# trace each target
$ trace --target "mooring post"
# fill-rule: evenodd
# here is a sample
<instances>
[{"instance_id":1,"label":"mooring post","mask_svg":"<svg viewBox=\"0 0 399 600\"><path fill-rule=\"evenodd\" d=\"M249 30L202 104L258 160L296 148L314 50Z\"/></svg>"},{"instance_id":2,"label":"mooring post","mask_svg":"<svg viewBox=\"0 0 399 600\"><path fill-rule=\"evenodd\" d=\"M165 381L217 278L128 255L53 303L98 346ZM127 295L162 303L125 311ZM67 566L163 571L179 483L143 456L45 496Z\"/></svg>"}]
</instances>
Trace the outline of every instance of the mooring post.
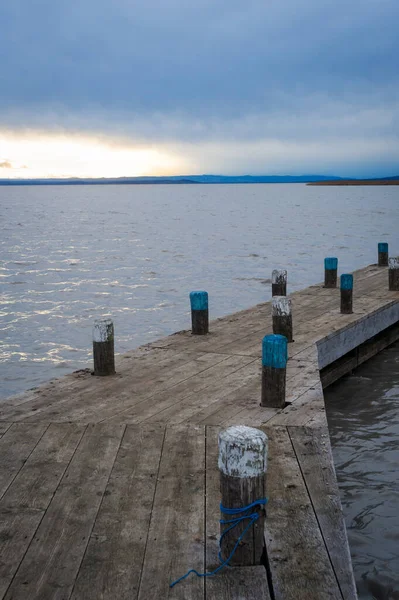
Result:
<instances>
[{"instance_id":1,"label":"mooring post","mask_svg":"<svg viewBox=\"0 0 399 600\"><path fill-rule=\"evenodd\" d=\"M340 278L340 292L341 296L340 309L342 314L352 314L353 310L353 274L342 274Z\"/></svg>"},{"instance_id":2,"label":"mooring post","mask_svg":"<svg viewBox=\"0 0 399 600\"><path fill-rule=\"evenodd\" d=\"M325 273L325 277L324 288L337 288L337 276L338 262L338 258L334 257L328 257L324 259Z\"/></svg>"},{"instance_id":3,"label":"mooring post","mask_svg":"<svg viewBox=\"0 0 399 600\"><path fill-rule=\"evenodd\" d=\"M105 376L115 374L114 343L114 326L111 319L100 319L94 321L93 332L93 348L94 370L94 375L99 376Z\"/></svg>"},{"instance_id":4,"label":"mooring post","mask_svg":"<svg viewBox=\"0 0 399 600\"><path fill-rule=\"evenodd\" d=\"M273 333L282 335L286 337L288 342L293 342L293 330L292 315L291 300L285 296L274 296L272 299L272 313Z\"/></svg>"},{"instance_id":5,"label":"mooring post","mask_svg":"<svg viewBox=\"0 0 399 600\"><path fill-rule=\"evenodd\" d=\"M268 407L283 408L285 404L286 372L286 367L288 358L287 349L287 337L277 334L264 336L262 343L262 377L261 400L261 406Z\"/></svg>"},{"instance_id":6,"label":"mooring post","mask_svg":"<svg viewBox=\"0 0 399 600\"><path fill-rule=\"evenodd\" d=\"M230 427L219 433L219 447L218 464L220 472L221 504L221 515L222 521L230 521L235 518L246 517L237 523L223 538L221 544L221 555L223 560L227 559L231 554L240 537L248 525L251 525L239 542L236 550L229 563L233 566L251 566L260 564L264 546L264 534L266 479L268 443L267 435L259 429L239 425ZM221 534L229 528L231 524L221 523ZM245 510L248 506L261 500L261 503ZM223 509L231 509L225 513Z\"/></svg>"},{"instance_id":7,"label":"mooring post","mask_svg":"<svg viewBox=\"0 0 399 600\"><path fill-rule=\"evenodd\" d=\"M208 298L208 293L205 291L192 291L190 294L190 298L192 322L192 334L199 335L206 335L209 331L209 321Z\"/></svg>"},{"instance_id":8,"label":"mooring post","mask_svg":"<svg viewBox=\"0 0 399 600\"><path fill-rule=\"evenodd\" d=\"M389 258L389 290L394 291L399 291L399 256Z\"/></svg>"},{"instance_id":9,"label":"mooring post","mask_svg":"<svg viewBox=\"0 0 399 600\"><path fill-rule=\"evenodd\" d=\"M388 243L378 243L378 266L388 266Z\"/></svg>"},{"instance_id":10,"label":"mooring post","mask_svg":"<svg viewBox=\"0 0 399 600\"><path fill-rule=\"evenodd\" d=\"M272 271L272 296L287 296L287 270L278 270L276 269Z\"/></svg>"}]
</instances>

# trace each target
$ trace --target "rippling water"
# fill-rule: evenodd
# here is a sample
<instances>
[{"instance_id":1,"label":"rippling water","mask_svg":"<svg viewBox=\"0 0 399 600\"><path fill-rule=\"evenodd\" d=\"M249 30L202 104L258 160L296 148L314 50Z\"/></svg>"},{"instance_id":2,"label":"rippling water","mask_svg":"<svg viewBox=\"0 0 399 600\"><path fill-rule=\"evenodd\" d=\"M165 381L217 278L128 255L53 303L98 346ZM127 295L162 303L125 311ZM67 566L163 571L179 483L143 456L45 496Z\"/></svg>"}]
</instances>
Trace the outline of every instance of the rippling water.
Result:
<instances>
[{"instance_id":1,"label":"rippling water","mask_svg":"<svg viewBox=\"0 0 399 600\"><path fill-rule=\"evenodd\" d=\"M360 599L399 600L399 376L399 342L358 368L353 375L343 379L327 389L325 393L327 413L334 458L359 594Z\"/></svg>"},{"instance_id":2,"label":"rippling water","mask_svg":"<svg viewBox=\"0 0 399 600\"><path fill-rule=\"evenodd\" d=\"M86 365L91 356L91 330L93 319L111 315L115 323L117 352L124 352L145 342L190 326L188 292L202 287L209 291L211 316L217 317L271 298L270 277L272 269L279 266L289 268L289 290L299 289L322 279L324 256L338 254L341 270L351 270L375 261L377 241L395 241L399 219L399 189L394 187L308 187L304 185L210 185L118 186L76 186L0 187L1 265L0 269L1 303L0 309L2 397L7 396Z\"/></svg>"}]
</instances>

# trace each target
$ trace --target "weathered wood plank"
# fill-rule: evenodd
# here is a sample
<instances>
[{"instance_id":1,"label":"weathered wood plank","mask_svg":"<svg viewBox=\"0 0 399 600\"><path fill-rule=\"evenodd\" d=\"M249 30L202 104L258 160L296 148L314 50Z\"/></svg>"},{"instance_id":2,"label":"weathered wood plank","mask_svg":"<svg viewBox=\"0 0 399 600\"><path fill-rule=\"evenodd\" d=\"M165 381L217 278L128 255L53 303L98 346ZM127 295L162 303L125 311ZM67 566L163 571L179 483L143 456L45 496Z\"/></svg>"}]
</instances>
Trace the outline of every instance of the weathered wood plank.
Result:
<instances>
[{"instance_id":1,"label":"weathered wood plank","mask_svg":"<svg viewBox=\"0 0 399 600\"><path fill-rule=\"evenodd\" d=\"M117 397L105 398L100 401L93 399L90 406L83 408L77 406L69 408L69 414L62 417L89 421L97 420L102 421L113 419L114 415L121 422L126 422L121 413L135 411L134 407L138 404L145 407L156 404L160 396L181 386L185 389L189 389L190 383L195 378L199 376L202 380L206 378L206 374L217 365L222 364L230 357L208 353L199 353L194 356L190 356L190 360L183 360L180 365L171 368L170 366L156 369L144 378L139 385L134 379ZM121 419L117 416L121 414ZM132 423L141 421L131 421Z\"/></svg>"},{"instance_id":2,"label":"weathered wood plank","mask_svg":"<svg viewBox=\"0 0 399 600\"><path fill-rule=\"evenodd\" d=\"M89 425L40 524L5 597L8 600L63 600L70 597L75 580L114 461L123 435L124 427L119 425Z\"/></svg>"},{"instance_id":3,"label":"weathered wood plank","mask_svg":"<svg viewBox=\"0 0 399 600\"><path fill-rule=\"evenodd\" d=\"M234 404L240 396L236 395L243 386L250 385L253 380L256 380L259 369L257 362L252 359L250 363L234 372L230 376L215 382L208 388L201 391L192 398L187 399L179 410L168 409L165 414L161 413L160 417L170 423L181 423L186 422L201 424L205 415L211 414L219 408L222 402L228 401Z\"/></svg>"},{"instance_id":4,"label":"weathered wood plank","mask_svg":"<svg viewBox=\"0 0 399 600\"><path fill-rule=\"evenodd\" d=\"M93 397L105 398L117 394L127 386L133 383L140 389L140 384L145 384L154 376L154 369L157 374L164 369L179 367L199 355L195 352L189 349L183 352L173 349L169 350L155 349L150 352L140 347L124 356L122 362L124 368L119 368L116 375L106 380L91 376L89 372L76 372L42 386L34 390L10 399L0 405L0 419L13 421L26 420L32 417L37 419L41 412L49 409L58 410L61 415L64 406L74 401L81 404Z\"/></svg>"},{"instance_id":5,"label":"weathered wood plank","mask_svg":"<svg viewBox=\"0 0 399 600\"><path fill-rule=\"evenodd\" d=\"M206 371L214 365L227 359L227 356L208 353L201 353L187 361L181 356L181 362L171 369L170 365L156 368L144 377L139 372L136 380L133 376L129 381L124 381L123 385L119 384L111 389L97 387L82 399L79 397L71 399L69 403L63 405L61 412L58 407L43 410L39 416L32 416L30 420L42 419L60 421L98 422L108 419L118 412L133 406L142 400L150 397L189 379L202 372Z\"/></svg>"},{"instance_id":6,"label":"weathered wood plank","mask_svg":"<svg viewBox=\"0 0 399 600\"><path fill-rule=\"evenodd\" d=\"M72 600L131 600L137 597L155 490L165 431L163 427L151 425L127 426L110 478L72 595Z\"/></svg>"},{"instance_id":7,"label":"weathered wood plank","mask_svg":"<svg viewBox=\"0 0 399 600\"><path fill-rule=\"evenodd\" d=\"M218 389L222 389L233 379L237 378L237 373L242 371L242 368L254 360L246 357L232 357L224 356L223 360L178 384L144 399L132 407L111 417L110 420L116 420L120 422L139 423L149 420L156 422L171 422L177 423L185 420L181 416L189 406L195 405L203 396L208 397L213 395ZM174 417L179 420L174 421Z\"/></svg>"},{"instance_id":8,"label":"weathered wood plank","mask_svg":"<svg viewBox=\"0 0 399 600\"><path fill-rule=\"evenodd\" d=\"M317 518L344 600L356 600L357 596L345 526L335 472L329 437L327 428L319 430L299 427L289 427L288 430Z\"/></svg>"},{"instance_id":9,"label":"weathered wood plank","mask_svg":"<svg viewBox=\"0 0 399 600\"><path fill-rule=\"evenodd\" d=\"M206 600L271 600L267 580L266 569L262 566L255 566L253 567L236 567L222 571L221 573L214 577L207 578L205 583L206 587Z\"/></svg>"},{"instance_id":10,"label":"weathered wood plank","mask_svg":"<svg viewBox=\"0 0 399 600\"><path fill-rule=\"evenodd\" d=\"M306 425L316 414L323 414L325 420L325 410L323 393L320 381L317 385L313 386L305 391L294 400L291 405L287 406L285 410L274 416L268 421L268 426Z\"/></svg>"},{"instance_id":11,"label":"weathered wood plank","mask_svg":"<svg viewBox=\"0 0 399 600\"><path fill-rule=\"evenodd\" d=\"M169 587L170 583L186 573L189 569L194 568L201 572L204 570L204 541L205 529L204 525L205 487L205 428L192 426L167 427L160 467L140 586L139 600L159 599L202 600L204 596L204 580L192 574L173 588Z\"/></svg>"},{"instance_id":12,"label":"weathered wood plank","mask_svg":"<svg viewBox=\"0 0 399 600\"><path fill-rule=\"evenodd\" d=\"M0 498L2 497L13 480L18 473L41 438L48 426L45 424L38 424L34 426L22 424L13 424L0 439L0 454L1 458L0 465Z\"/></svg>"},{"instance_id":13,"label":"weathered wood plank","mask_svg":"<svg viewBox=\"0 0 399 600\"><path fill-rule=\"evenodd\" d=\"M75 424L64 424L62 425L50 425L38 444L10 486L0 502L0 597L2 599L22 559L61 479L84 432L84 428Z\"/></svg>"},{"instance_id":14,"label":"weathered wood plank","mask_svg":"<svg viewBox=\"0 0 399 600\"><path fill-rule=\"evenodd\" d=\"M11 426L12 424L12 422L1 422L0 425L0 438L4 435Z\"/></svg>"},{"instance_id":15,"label":"weathered wood plank","mask_svg":"<svg viewBox=\"0 0 399 600\"><path fill-rule=\"evenodd\" d=\"M287 429L283 427L264 427L269 439L269 455L267 481L267 493L269 500L266 519L265 536L268 559L274 592L275 600L342 600L342 596L335 577L324 541L320 531L292 445Z\"/></svg>"}]
</instances>

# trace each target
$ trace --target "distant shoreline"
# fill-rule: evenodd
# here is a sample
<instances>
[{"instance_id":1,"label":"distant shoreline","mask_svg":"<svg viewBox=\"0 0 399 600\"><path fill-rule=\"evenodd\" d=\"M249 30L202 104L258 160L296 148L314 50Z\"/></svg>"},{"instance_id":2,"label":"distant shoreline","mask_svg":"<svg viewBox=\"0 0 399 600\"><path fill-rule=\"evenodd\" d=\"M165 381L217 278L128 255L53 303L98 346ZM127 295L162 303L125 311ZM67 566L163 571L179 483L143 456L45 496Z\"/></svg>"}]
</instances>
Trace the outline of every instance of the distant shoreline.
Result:
<instances>
[{"instance_id":1,"label":"distant shoreline","mask_svg":"<svg viewBox=\"0 0 399 600\"><path fill-rule=\"evenodd\" d=\"M384 179L378 180L377 179L369 180L338 180L310 182L307 183L308 186L359 186L370 185L374 186L389 185L399 185L399 179L392 179L388 180Z\"/></svg>"},{"instance_id":2,"label":"distant shoreline","mask_svg":"<svg viewBox=\"0 0 399 600\"><path fill-rule=\"evenodd\" d=\"M300 183L310 185L399 185L399 176L392 176L384 178L366 179L345 179L334 176L312 175L293 176L285 175L279 176L249 175L230 176L205 174L200 175L155 176L124 177L114 178L48 178L26 179L6 179L0 178L0 186L20 186L61 185L65 186L80 185L156 185L229 184L277 184Z\"/></svg>"}]
</instances>

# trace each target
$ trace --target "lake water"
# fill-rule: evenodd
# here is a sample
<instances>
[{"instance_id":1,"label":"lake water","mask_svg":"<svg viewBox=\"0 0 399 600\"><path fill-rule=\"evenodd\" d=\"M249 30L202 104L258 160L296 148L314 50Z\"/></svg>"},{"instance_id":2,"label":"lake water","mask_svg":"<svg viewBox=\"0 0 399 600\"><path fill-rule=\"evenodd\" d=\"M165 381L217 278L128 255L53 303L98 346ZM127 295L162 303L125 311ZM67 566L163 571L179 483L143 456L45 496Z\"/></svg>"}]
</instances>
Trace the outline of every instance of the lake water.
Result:
<instances>
[{"instance_id":1,"label":"lake water","mask_svg":"<svg viewBox=\"0 0 399 600\"><path fill-rule=\"evenodd\" d=\"M360 599L399 600L399 363L399 342L355 370L354 374L339 381L325 391L326 406L333 452L356 578Z\"/></svg>"},{"instance_id":2,"label":"lake water","mask_svg":"<svg viewBox=\"0 0 399 600\"><path fill-rule=\"evenodd\" d=\"M252 306L271 297L270 271L277 267L289 269L289 292L323 280L323 257L338 255L340 273L376 262L378 241L388 241L393 252L399 254L397 227L399 220L399 187L308 187L304 185L191 185L119 186L80 186L0 187L1 264L0 269L1 303L0 396L5 397L87 365L91 358L91 329L94 318L112 316L115 324L117 352L123 352L159 337L190 326L189 292L194 289L209 290L211 318ZM362 377L345 382L335 401L335 387L328 393L333 442L358 579L362 583L364 574L389 586L393 580L398 542L399 512L395 501L398 460L394 455L399 433L397 402L397 380L390 380L390 369L375 386L382 393L371 401L371 384ZM369 378L369 366L362 369ZM377 380L379 370L372 367ZM368 398L365 410L364 393Z\"/></svg>"},{"instance_id":3,"label":"lake water","mask_svg":"<svg viewBox=\"0 0 399 600\"><path fill-rule=\"evenodd\" d=\"M188 293L193 289L205 289L209 291L211 317L221 316L269 299L271 295L270 277L273 267L288 268L290 292L323 279L323 257L336 254L340 260L340 271L349 271L376 261L378 241L396 242L399 217L399 187L314 187L303 185L153 185L0 187L0 284L1 288L0 323L1 336L0 359L1 396L5 397L86 365L91 358L91 329L94 318L111 315L115 324L117 352L123 352L159 337L190 326Z\"/></svg>"}]
</instances>

